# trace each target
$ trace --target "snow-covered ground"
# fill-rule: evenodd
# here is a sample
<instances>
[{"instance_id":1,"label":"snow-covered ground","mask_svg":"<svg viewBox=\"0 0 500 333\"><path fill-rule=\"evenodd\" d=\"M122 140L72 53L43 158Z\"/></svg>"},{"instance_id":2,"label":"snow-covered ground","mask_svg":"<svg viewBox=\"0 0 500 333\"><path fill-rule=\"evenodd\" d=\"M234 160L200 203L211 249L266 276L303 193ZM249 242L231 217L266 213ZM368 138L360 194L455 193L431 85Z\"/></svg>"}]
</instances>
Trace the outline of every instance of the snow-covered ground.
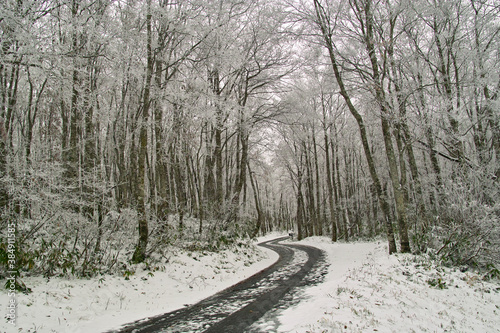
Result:
<instances>
[{"instance_id":1,"label":"snow-covered ground","mask_svg":"<svg viewBox=\"0 0 500 333\"><path fill-rule=\"evenodd\" d=\"M438 267L426 258L397 254L389 257L386 242L376 242L345 244L339 243L333 244L326 238L313 237L300 242L307 245L312 245L327 251L331 266L323 284L305 289L304 295L305 300L281 313L279 332L374 332L500 332L500 285L483 281L480 276L472 272L462 272L458 270Z\"/></svg>"},{"instance_id":2,"label":"snow-covered ground","mask_svg":"<svg viewBox=\"0 0 500 333\"><path fill-rule=\"evenodd\" d=\"M331 265L323 283L305 289L302 293L304 301L279 313L279 332L446 332L499 332L500 322L500 285L483 281L475 273L439 268L426 259L407 255L388 256L385 242L373 242L348 244L342 243L333 244L326 238L313 237L299 243L318 247L326 251ZM169 263L152 271L138 270L127 280L123 277L109 276L89 280L53 278L49 281L42 278L27 278L24 282L34 290L30 295L18 294L17 299L19 303L17 327L13 328L4 321L0 323L0 332L28 332L32 333L57 332L102 332L132 321L170 311L194 303L231 285L265 268L277 260L277 254L268 250L255 251L248 247L243 247L235 252L226 251L220 254L179 252L172 255ZM3 289L0 293L0 300L4 311L9 298ZM262 241L277 238L278 233L258 239Z\"/></svg>"},{"instance_id":3,"label":"snow-covered ground","mask_svg":"<svg viewBox=\"0 0 500 333\"><path fill-rule=\"evenodd\" d=\"M26 278L22 280L33 290L28 296L18 292L17 326L13 327L4 320L0 322L0 333L52 333L76 333L103 332L133 321L172 311L197 302L246 278L269 266L278 259L278 254L268 249L242 246L218 254L207 252L203 254L196 252L177 252L172 254L168 263L162 266L155 267L151 270L138 270L128 277L112 276L98 277L90 280L78 279L52 278L48 281L44 278ZM3 288L0 292L0 302L3 313L7 313L6 305L9 301L8 295ZM258 239L261 241L276 238L277 234Z\"/></svg>"}]
</instances>

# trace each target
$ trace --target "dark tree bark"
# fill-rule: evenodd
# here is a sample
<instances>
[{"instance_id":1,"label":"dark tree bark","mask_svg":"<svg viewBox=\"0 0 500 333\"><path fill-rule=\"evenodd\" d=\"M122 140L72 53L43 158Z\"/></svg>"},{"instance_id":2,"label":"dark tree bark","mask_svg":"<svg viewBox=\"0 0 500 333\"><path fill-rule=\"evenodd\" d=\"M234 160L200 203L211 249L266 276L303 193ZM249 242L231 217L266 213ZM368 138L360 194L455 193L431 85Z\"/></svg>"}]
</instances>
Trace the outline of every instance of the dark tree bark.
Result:
<instances>
[{"instance_id":1,"label":"dark tree bark","mask_svg":"<svg viewBox=\"0 0 500 333\"><path fill-rule=\"evenodd\" d=\"M329 206L330 213L331 225L332 241L337 242L337 214L334 201L334 184L335 180L332 176L332 168L331 166L333 158L330 158L330 142L328 134L328 126L326 118L326 109L324 101L323 93L321 97L322 101L323 123L323 130L325 150L325 160L327 179L328 202Z\"/></svg>"},{"instance_id":2,"label":"dark tree bark","mask_svg":"<svg viewBox=\"0 0 500 333\"><path fill-rule=\"evenodd\" d=\"M248 172L250 179L250 181L254 195L255 206L257 214L257 220L253 231L251 235L251 238L255 238L258 234L262 227L263 217L264 219L260 201L259 193L258 184L255 178L252 174L249 163L248 166Z\"/></svg>"},{"instance_id":3,"label":"dark tree bark","mask_svg":"<svg viewBox=\"0 0 500 333\"><path fill-rule=\"evenodd\" d=\"M379 105L381 112L381 124L387 158L389 166L389 173L395 198L400 238L401 252L405 253L411 251L409 241L407 227L407 217L406 206L407 206L402 187L400 182L397 162L392 141L391 128L389 121L391 113L386 101L380 70L376 52L374 45L374 19L371 6L371 0L363 0L364 3L353 2L353 7L359 14L360 20L364 20L365 29L364 34L364 41L370 60L376 99Z\"/></svg>"},{"instance_id":4,"label":"dark tree bark","mask_svg":"<svg viewBox=\"0 0 500 333\"><path fill-rule=\"evenodd\" d=\"M138 263L143 262L146 258L146 253L149 234L146 208L147 202L146 191L147 179L145 176L147 159L148 145L147 125L149 118L149 112L151 100L150 96L154 62L154 57L152 47L152 25L151 0L147 0L146 28L147 30L147 63L143 101L139 111L140 132L139 139L138 167L136 201L137 206L139 239L132 258L133 262Z\"/></svg>"},{"instance_id":5,"label":"dark tree bark","mask_svg":"<svg viewBox=\"0 0 500 333\"><path fill-rule=\"evenodd\" d=\"M369 168L371 177L375 187L380 205L384 215L386 229L389 246L389 253L391 254L397 251L392 224L390 217L390 209L385 197L383 194L382 189L378 175L376 171L375 165L368 142L368 138L362 116L357 110L352 102L350 97L345 87L335 55L334 46L331 33L328 27L328 16L324 9L318 0L314 0L314 2L318 23L327 47L337 83L340 89L340 94L344 99L349 110L357 122L359 128L363 147Z\"/></svg>"},{"instance_id":6,"label":"dark tree bark","mask_svg":"<svg viewBox=\"0 0 500 333\"><path fill-rule=\"evenodd\" d=\"M314 159L315 180L316 190L316 205L315 209L316 221L316 235L323 236L323 225L322 216L320 212L321 200L321 193L320 189L321 185L319 173L319 167L317 147L315 135L314 125L312 129L313 130L312 135L312 140Z\"/></svg>"}]
</instances>

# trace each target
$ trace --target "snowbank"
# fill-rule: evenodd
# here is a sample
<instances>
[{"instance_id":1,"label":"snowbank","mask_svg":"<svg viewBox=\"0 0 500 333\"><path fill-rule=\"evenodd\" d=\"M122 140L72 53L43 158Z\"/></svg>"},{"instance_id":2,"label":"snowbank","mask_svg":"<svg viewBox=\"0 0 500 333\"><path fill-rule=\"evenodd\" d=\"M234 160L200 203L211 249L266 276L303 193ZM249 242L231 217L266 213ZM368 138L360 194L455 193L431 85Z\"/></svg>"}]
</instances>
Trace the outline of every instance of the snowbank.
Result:
<instances>
[{"instance_id":1,"label":"snowbank","mask_svg":"<svg viewBox=\"0 0 500 333\"><path fill-rule=\"evenodd\" d=\"M500 285L483 281L477 274L439 267L426 258L409 255L388 256L386 244L381 242L345 244L333 244L325 238L313 238L305 240L300 243L316 246L326 251L331 264L329 273L323 284L305 289L306 300L294 307L286 310L281 314L279 332L404 332L499 332L500 322Z\"/></svg>"},{"instance_id":2,"label":"snowbank","mask_svg":"<svg viewBox=\"0 0 500 333\"><path fill-rule=\"evenodd\" d=\"M312 237L298 243L319 247L326 252L331 265L323 283L305 289L301 294L304 298L301 302L279 313L279 332L446 332L497 332L500 325L500 285L483 281L478 274L435 266L429 259L407 255L388 256L385 242L333 243L325 237ZM15 329L4 321L0 323L0 332L34 333L57 332L85 333L105 331L129 322L171 311L196 302L236 283L269 266L277 260L277 254L267 249L256 250L252 247L242 247L237 250L216 253L179 252L172 256L167 264L147 270L138 270L127 279L123 277L109 276L89 280L52 278L48 281L42 278L28 278L24 281L34 290L30 295L18 294L18 325ZM0 296L2 307L9 301L7 293L2 289ZM283 236L281 233L259 238L259 242Z\"/></svg>"},{"instance_id":3,"label":"snowbank","mask_svg":"<svg viewBox=\"0 0 500 333\"><path fill-rule=\"evenodd\" d=\"M54 278L49 280L42 278L25 278L25 283L34 291L28 295L18 294L17 327L13 327L4 321L0 321L0 332L32 332L43 333L47 332L72 333L103 332L129 322L171 311L199 301L240 281L271 265L279 258L274 251L252 247L236 247L231 251L227 250L220 253L179 252L171 256L168 263L148 270L140 269L127 277L111 276L98 277L91 280ZM3 289L0 293L0 303L3 307L9 300L7 293Z\"/></svg>"}]
</instances>

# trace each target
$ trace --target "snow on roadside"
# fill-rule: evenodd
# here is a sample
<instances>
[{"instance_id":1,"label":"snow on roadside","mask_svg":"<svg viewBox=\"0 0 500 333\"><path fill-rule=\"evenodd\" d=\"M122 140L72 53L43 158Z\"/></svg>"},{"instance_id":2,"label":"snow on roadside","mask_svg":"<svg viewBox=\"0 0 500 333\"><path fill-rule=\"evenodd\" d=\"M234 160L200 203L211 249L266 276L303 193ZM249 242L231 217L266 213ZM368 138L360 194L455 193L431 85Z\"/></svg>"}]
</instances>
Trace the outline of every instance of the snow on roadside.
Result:
<instances>
[{"instance_id":1,"label":"snow on roadside","mask_svg":"<svg viewBox=\"0 0 500 333\"><path fill-rule=\"evenodd\" d=\"M286 233L278 231L273 231L275 232L271 232L263 236L257 237L256 242L257 244L260 243L284 237L288 237L288 233ZM275 253L275 252L270 250L270 252Z\"/></svg>"},{"instance_id":2,"label":"snow on roadside","mask_svg":"<svg viewBox=\"0 0 500 333\"><path fill-rule=\"evenodd\" d=\"M234 247L232 251L228 250L218 253L179 252L171 257L169 263L154 267L150 271L139 269L128 277L112 276L97 277L89 280L79 279L53 278L49 280L39 277L26 278L22 280L34 291L27 295L17 294L18 307L17 312L17 326L13 327L4 321L0 321L0 332L35 333L55 332L59 333L68 332L74 333L101 332L112 329L129 322L175 310L189 304L193 304L246 278L269 266L277 260L278 256L275 252L262 248L256 249L252 247ZM0 290L0 305L8 304L9 299L5 290ZM267 237L258 241L273 239Z\"/></svg>"},{"instance_id":3,"label":"snow on roadside","mask_svg":"<svg viewBox=\"0 0 500 333\"><path fill-rule=\"evenodd\" d=\"M326 251L331 265L324 283L305 289L306 300L284 311L279 318L280 323L279 332L396 332L499 332L500 322L500 285L483 281L478 274L439 267L426 258L409 255L388 256L386 243L378 242L345 244L341 243L332 244L328 239L316 237L307 239L299 243L315 246Z\"/></svg>"},{"instance_id":4,"label":"snow on roadside","mask_svg":"<svg viewBox=\"0 0 500 333\"><path fill-rule=\"evenodd\" d=\"M500 325L500 285L483 281L477 274L438 267L427 259L408 255L387 256L387 247L384 242L348 243L331 243L326 237L312 237L299 243L318 247L326 252L331 265L323 283L304 289L304 301L280 313L278 332L366 332L370 331L387 332L497 332ZM117 276L107 276L90 280L53 278L48 281L43 278L26 278L25 282L34 290L30 295L17 294L19 304L17 326L14 330L4 321L0 323L0 332L34 333L57 332L102 332L132 321L164 313L196 302L230 286L269 266L277 260L277 254L267 249L256 251L243 247L236 251L225 251L219 254L210 253L180 252L172 256L168 264L156 267L153 271L138 270L127 279ZM7 292L0 290L0 303L3 307L8 301ZM259 242L277 238L284 234L274 234L258 238Z\"/></svg>"}]
</instances>

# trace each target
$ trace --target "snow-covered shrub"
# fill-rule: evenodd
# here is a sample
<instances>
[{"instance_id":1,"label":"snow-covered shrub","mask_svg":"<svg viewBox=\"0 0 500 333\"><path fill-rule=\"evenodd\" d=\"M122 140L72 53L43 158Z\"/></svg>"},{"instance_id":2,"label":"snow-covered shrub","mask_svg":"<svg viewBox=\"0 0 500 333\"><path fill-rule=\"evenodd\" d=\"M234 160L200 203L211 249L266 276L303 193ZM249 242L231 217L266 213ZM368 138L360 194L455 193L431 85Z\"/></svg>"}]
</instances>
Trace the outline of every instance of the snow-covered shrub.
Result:
<instances>
[{"instance_id":1,"label":"snow-covered shrub","mask_svg":"<svg viewBox=\"0 0 500 333\"><path fill-rule=\"evenodd\" d=\"M87 172L82 170L78 178L66 177L66 166L54 161L39 162L15 168L7 176L2 178L2 187L8 190L8 209L0 210L0 278L5 275L7 264L7 224L16 224L16 264L21 276L32 275L42 275L48 278L61 275L73 275L79 277L89 277L106 273L118 273L123 274L134 269L130 261L138 240L137 226L138 222L137 210L125 205L118 209L116 199L111 197L114 184L104 181L105 177L97 171ZM176 248L183 248L192 251L220 251L238 243L239 235L245 234L237 223L225 223L225 219L205 218L202 222L202 233L199 233L200 220L186 214L181 222L178 214L166 214L164 219L159 219L152 211L149 215L149 237L147 251L148 260L145 264L154 264L169 258Z\"/></svg>"},{"instance_id":2,"label":"snow-covered shrub","mask_svg":"<svg viewBox=\"0 0 500 333\"><path fill-rule=\"evenodd\" d=\"M190 217L184 218L182 229L179 229L177 215L171 215L169 223L171 232L171 245L193 251L218 251L226 248L240 238L237 231L238 227L237 225L228 225L219 219L209 219L203 220L203 226L201 235L199 231L200 220L196 218Z\"/></svg>"},{"instance_id":3,"label":"snow-covered shrub","mask_svg":"<svg viewBox=\"0 0 500 333\"><path fill-rule=\"evenodd\" d=\"M109 204L106 198L103 184L91 179L88 182L94 188L86 187L86 194L75 180L69 182L64 176L65 168L57 163L51 162L16 170L6 177L5 184L9 191L9 208L2 213L0 236L0 249L6 246L6 224L16 224L16 267L24 274L42 274L47 277L55 275L74 275L84 277L115 269L120 256L126 253L128 248L133 248L135 240L129 235L135 235L136 215L134 211L125 209L118 213L109 209ZM88 181L84 177L84 184Z\"/></svg>"},{"instance_id":4,"label":"snow-covered shrub","mask_svg":"<svg viewBox=\"0 0 500 333\"><path fill-rule=\"evenodd\" d=\"M499 185L492 179L488 179L482 175L478 174L449 181L445 185L445 192L442 198L440 213L432 232L434 238L430 245L435 250L435 254L444 261L460 265L472 265L484 267L500 264L500 218Z\"/></svg>"}]
</instances>

